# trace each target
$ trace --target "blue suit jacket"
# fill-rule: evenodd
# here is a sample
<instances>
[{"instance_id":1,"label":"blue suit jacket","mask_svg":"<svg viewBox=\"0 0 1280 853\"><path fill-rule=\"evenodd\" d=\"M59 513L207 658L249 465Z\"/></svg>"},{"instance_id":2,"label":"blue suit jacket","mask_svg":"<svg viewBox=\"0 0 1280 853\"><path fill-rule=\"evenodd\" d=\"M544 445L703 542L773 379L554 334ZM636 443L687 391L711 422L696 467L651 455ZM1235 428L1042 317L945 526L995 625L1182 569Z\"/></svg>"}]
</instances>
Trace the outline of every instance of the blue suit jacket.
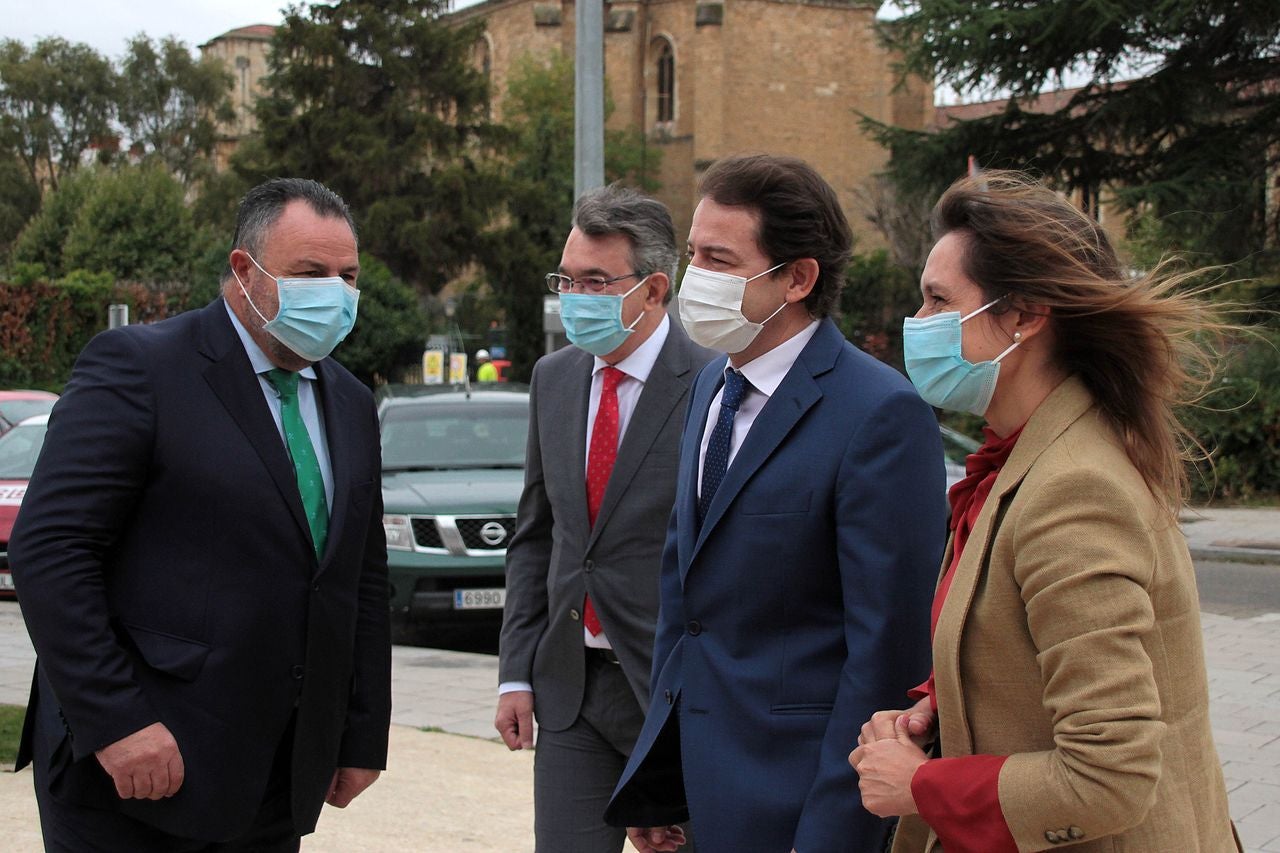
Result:
<instances>
[{"instance_id":1,"label":"blue suit jacket","mask_svg":"<svg viewBox=\"0 0 1280 853\"><path fill-rule=\"evenodd\" d=\"M875 710L903 706L907 689L926 678L929 668L929 608L945 536L945 485L939 432L931 410L901 375L850 345L826 319L757 418L730 466L700 528L696 519L696 487L700 442L712 398L723 381L724 358L708 364L695 383L682 440L679 482L664 557L651 701L646 723L606 815L612 824L666 825L691 816L694 836L702 853L721 851L880 851L888 825L861 808L856 776L846 760L862 725Z\"/></svg>"},{"instance_id":2,"label":"blue suit jacket","mask_svg":"<svg viewBox=\"0 0 1280 853\"><path fill-rule=\"evenodd\" d=\"M334 495L324 556L317 561L291 463L247 355L220 300L157 324L106 331L87 344L49 421L48 435L10 541L10 562L26 622L38 655L37 675L18 764L39 760L53 798L118 810L175 835L217 841L243 833L258 811L277 747L291 717L296 719L291 778L294 824L301 834L313 829L335 766L385 767L390 708L389 616L376 416L370 392L331 358L314 365L333 471ZM186 777L180 792L166 800L119 800L93 752L158 720L171 729L185 761Z\"/></svg>"}]
</instances>

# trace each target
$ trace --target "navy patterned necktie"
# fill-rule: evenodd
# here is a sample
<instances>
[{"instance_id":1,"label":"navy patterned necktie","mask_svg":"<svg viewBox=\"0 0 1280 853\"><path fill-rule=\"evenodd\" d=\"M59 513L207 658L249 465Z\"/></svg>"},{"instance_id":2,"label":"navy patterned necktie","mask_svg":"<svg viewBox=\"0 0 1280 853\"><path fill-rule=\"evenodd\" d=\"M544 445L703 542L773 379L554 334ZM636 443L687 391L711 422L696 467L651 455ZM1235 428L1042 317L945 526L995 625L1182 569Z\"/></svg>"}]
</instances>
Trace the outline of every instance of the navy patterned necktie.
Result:
<instances>
[{"instance_id":1,"label":"navy patterned necktie","mask_svg":"<svg viewBox=\"0 0 1280 853\"><path fill-rule=\"evenodd\" d=\"M731 368L725 370L725 380L718 418L710 438L704 459L700 495L698 503L698 519L700 524L705 517L712 500L727 471L733 428L733 423L747 386L746 381L742 374Z\"/></svg>"}]
</instances>

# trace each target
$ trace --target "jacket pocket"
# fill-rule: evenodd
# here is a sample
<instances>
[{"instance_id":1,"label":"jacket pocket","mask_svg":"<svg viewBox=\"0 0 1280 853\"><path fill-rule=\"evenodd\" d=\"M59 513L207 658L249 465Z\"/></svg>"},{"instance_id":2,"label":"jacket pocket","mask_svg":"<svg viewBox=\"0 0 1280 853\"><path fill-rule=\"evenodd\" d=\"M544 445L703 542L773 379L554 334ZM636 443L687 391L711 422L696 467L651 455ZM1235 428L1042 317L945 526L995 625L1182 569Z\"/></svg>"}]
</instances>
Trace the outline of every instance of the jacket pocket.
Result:
<instances>
[{"instance_id":1,"label":"jacket pocket","mask_svg":"<svg viewBox=\"0 0 1280 853\"><path fill-rule=\"evenodd\" d=\"M798 703L776 704L770 707L770 713L781 715L829 715L833 710L833 703L822 703Z\"/></svg>"},{"instance_id":2,"label":"jacket pocket","mask_svg":"<svg viewBox=\"0 0 1280 853\"><path fill-rule=\"evenodd\" d=\"M134 625L125 624L125 628L131 640L144 660L150 667L184 681L194 681L199 674L211 649L208 644Z\"/></svg>"}]
</instances>

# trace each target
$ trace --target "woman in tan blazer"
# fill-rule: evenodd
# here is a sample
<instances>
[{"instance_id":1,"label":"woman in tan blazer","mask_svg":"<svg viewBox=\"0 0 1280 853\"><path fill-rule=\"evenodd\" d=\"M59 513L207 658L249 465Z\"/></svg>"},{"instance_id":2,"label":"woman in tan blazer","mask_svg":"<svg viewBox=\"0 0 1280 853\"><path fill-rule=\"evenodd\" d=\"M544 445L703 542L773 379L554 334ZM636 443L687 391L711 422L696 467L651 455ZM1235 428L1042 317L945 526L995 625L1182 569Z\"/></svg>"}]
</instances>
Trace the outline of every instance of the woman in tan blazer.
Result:
<instances>
[{"instance_id":1,"label":"woman in tan blazer","mask_svg":"<svg viewBox=\"0 0 1280 853\"><path fill-rule=\"evenodd\" d=\"M985 415L988 441L968 462L968 476L952 490L952 533L934 607L934 674L910 696L918 701L912 708L878 712L865 726L850 760L858 771L864 806L880 816L902 815L893 851L971 853L1058 849L1152 853L1239 850L1210 728L1198 600L1192 564L1176 519L1185 488L1182 432L1172 405L1195 397L1213 357L1201 342L1227 330L1186 287L1188 277L1158 271L1137 279L1126 274L1101 227L1056 194L1016 173L989 173L953 184L934 210L935 245L922 276L923 308L903 325L907 370L925 399L937 406ZM942 757L929 758L921 748L935 742Z\"/></svg>"}]
</instances>

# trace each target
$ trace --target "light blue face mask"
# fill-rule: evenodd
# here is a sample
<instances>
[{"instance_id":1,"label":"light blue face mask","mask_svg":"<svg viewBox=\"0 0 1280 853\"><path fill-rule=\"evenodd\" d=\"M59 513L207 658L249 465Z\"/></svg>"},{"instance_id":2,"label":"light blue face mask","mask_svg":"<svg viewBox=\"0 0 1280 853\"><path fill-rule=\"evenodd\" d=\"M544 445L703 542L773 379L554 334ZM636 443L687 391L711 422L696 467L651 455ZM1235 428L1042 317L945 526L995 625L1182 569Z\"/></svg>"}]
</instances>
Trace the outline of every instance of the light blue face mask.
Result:
<instances>
[{"instance_id":1,"label":"light blue face mask","mask_svg":"<svg viewBox=\"0 0 1280 853\"><path fill-rule=\"evenodd\" d=\"M642 311L629 326L622 323L622 307L625 299L648 280L646 275L634 286L623 294L560 293L560 316L569 341L576 346L595 356L603 357L617 349L633 332L644 315Z\"/></svg>"},{"instance_id":2,"label":"light blue face mask","mask_svg":"<svg viewBox=\"0 0 1280 853\"><path fill-rule=\"evenodd\" d=\"M1000 361L1020 344L1021 333L1016 334L1013 343L993 360L974 363L963 358L961 344L961 324L996 305L997 299L962 317L959 312L943 312L927 318L905 317L903 327L904 360L908 375L923 399L931 405L942 409L965 412L982 416L989 406L997 383Z\"/></svg>"},{"instance_id":3,"label":"light blue face mask","mask_svg":"<svg viewBox=\"0 0 1280 853\"><path fill-rule=\"evenodd\" d=\"M233 272L250 306L264 321L264 329L290 350L307 361L316 362L325 359L350 332L356 321L359 291L340 277L312 278L276 278L267 273L256 260L249 256L254 265L266 275L276 279L279 309L275 319L268 320L253 303L238 276Z\"/></svg>"}]
</instances>

